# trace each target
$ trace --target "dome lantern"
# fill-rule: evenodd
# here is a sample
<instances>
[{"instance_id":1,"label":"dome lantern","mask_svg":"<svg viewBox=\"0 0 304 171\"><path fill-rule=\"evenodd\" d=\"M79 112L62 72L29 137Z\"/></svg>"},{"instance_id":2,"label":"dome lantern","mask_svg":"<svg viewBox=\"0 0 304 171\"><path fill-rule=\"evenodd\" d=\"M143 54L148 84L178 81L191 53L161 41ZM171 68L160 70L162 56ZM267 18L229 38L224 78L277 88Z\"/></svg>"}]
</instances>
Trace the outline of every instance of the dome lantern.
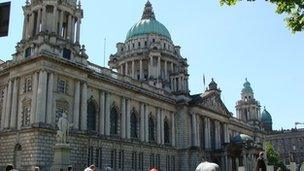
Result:
<instances>
[{"instance_id":1,"label":"dome lantern","mask_svg":"<svg viewBox=\"0 0 304 171\"><path fill-rule=\"evenodd\" d=\"M171 36L167 28L161 23L157 20L156 19L155 14L153 10L152 4L148 1L145 6L145 7L141 20L139 21L134 25L131 28L128 32L126 38L126 42L134 38L136 38L140 36L152 34L154 34L167 38L171 43Z\"/></svg>"}]
</instances>

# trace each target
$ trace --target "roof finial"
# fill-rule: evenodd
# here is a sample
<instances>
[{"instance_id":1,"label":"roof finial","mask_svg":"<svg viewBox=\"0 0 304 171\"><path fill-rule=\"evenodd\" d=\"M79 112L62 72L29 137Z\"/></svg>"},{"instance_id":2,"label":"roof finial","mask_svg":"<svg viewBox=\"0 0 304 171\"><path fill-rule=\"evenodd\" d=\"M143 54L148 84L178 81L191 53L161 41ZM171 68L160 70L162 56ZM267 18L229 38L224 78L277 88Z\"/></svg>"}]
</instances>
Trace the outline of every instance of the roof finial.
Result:
<instances>
[{"instance_id":1,"label":"roof finial","mask_svg":"<svg viewBox=\"0 0 304 171\"><path fill-rule=\"evenodd\" d=\"M142 17L142 19L155 19L155 16L152 5L149 0L148 0L146 4L145 3L145 7Z\"/></svg>"}]
</instances>

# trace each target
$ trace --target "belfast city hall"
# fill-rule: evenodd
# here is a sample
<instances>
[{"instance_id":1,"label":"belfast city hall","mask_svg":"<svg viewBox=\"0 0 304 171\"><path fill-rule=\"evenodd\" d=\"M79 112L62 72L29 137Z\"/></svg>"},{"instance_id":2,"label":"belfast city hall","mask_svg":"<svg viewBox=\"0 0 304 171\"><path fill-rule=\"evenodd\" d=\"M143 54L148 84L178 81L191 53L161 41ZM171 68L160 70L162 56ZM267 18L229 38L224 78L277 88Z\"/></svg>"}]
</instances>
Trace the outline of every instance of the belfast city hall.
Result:
<instances>
[{"instance_id":1,"label":"belfast city hall","mask_svg":"<svg viewBox=\"0 0 304 171\"><path fill-rule=\"evenodd\" d=\"M260 104L255 98L250 83L246 80L241 91L241 99L237 101L235 114L228 110L221 99L221 91L213 78L207 89L199 94L190 94L188 82L189 78L187 59L182 56L180 51L181 47L174 43L167 28L157 20L151 2L146 3L140 20L131 27L122 43L117 43L117 52L110 56L107 69L91 62L84 45L80 44L80 31L84 12L80 3L75 0L27 0L23 7L24 21L21 41L17 43L15 52L10 60L0 63L0 171L8 164L14 164L19 171L31 171L35 165L46 171L53 167L58 121L65 113L70 123L68 142L70 146L70 164L78 171L82 170L90 164L94 164L100 169L107 167L120 171L145 171L154 167L166 171L193 171L202 160L214 162L220 165L222 171L232 171L241 166L245 166L245 170L252 170L258 154L262 149L262 144L267 132L272 130L271 117L266 110L262 111Z\"/></svg>"}]
</instances>

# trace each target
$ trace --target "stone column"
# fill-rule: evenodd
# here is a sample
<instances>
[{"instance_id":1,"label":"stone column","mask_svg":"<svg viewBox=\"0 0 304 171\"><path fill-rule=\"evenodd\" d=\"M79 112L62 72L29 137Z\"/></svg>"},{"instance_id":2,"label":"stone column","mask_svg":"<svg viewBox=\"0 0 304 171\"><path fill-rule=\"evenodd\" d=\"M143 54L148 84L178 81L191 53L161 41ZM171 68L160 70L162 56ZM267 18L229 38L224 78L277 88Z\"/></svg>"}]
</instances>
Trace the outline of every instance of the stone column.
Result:
<instances>
[{"instance_id":1,"label":"stone column","mask_svg":"<svg viewBox=\"0 0 304 171\"><path fill-rule=\"evenodd\" d=\"M74 44L75 38L75 17L72 17L71 28L71 40Z\"/></svg>"},{"instance_id":2,"label":"stone column","mask_svg":"<svg viewBox=\"0 0 304 171\"><path fill-rule=\"evenodd\" d=\"M135 79L136 78L135 75L135 62L136 61L132 60L132 78Z\"/></svg>"},{"instance_id":3,"label":"stone column","mask_svg":"<svg viewBox=\"0 0 304 171\"><path fill-rule=\"evenodd\" d=\"M40 31L40 27L41 15L42 12L41 9L38 9L37 14L38 12L37 23L35 30L36 29L35 31L37 35Z\"/></svg>"},{"instance_id":4,"label":"stone column","mask_svg":"<svg viewBox=\"0 0 304 171\"><path fill-rule=\"evenodd\" d=\"M41 70L39 74L39 78L37 94L37 98L36 115L36 123L45 123L46 119L45 114L46 116L46 105L47 87L47 72L45 70Z\"/></svg>"},{"instance_id":5,"label":"stone column","mask_svg":"<svg viewBox=\"0 0 304 171\"><path fill-rule=\"evenodd\" d=\"M82 85L81 106L81 130L87 130L87 84L85 81Z\"/></svg>"},{"instance_id":6,"label":"stone column","mask_svg":"<svg viewBox=\"0 0 304 171\"><path fill-rule=\"evenodd\" d=\"M1 126L0 130L3 130L5 126L3 125L5 125L6 115L6 109L7 95L7 89L8 91L7 85L5 85L4 94L4 96L2 108L1 122Z\"/></svg>"},{"instance_id":7,"label":"stone column","mask_svg":"<svg viewBox=\"0 0 304 171\"><path fill-rule=\"evenodd\" d=\"M63 37L63 33L62 35L63 29L63 24L64 12L65 11L61 10L60 15L59 28L59 34L62 38Z\"/></svg>"},{"instance_id":8,"label":"stone column","mask_svg":"<svg viewBox=\"0 0 304 171\"><path fill-rule=\"evenodd\" d=\"M175 146L176 145L175 132L175 113L173 112L171 112L171 120L172 134L172 146Z\"/></svg>"},{"instance_id":9,"label":"stone column","mask_svg":"<svg viewBox=\"0 0 304 171\"><path fill-rule=\"evenodd\" d=\"M68 15L68 19L67 28L67 39L70 40L71 40L71 29L72 17L69 13Z\"/></svg>"},{"instance_id":10,"label":"stone column","mask_svg":"<svg viewBox=\"0 0 304 171\"><path fill-rule=\"evenodd\" d=\"M204 122L205 130L204 128L205 132L205 148L207 149L211 148L210 143L210 119L208 118L204 118Z\"/></svg>"},{"instance_id":11,"label":"stone column","mask_svg":"<svg viewBox=\"0 0 304 171\"><path fill-rule=\"evenodd\" d=\"M23 30L22 39L26 39L27 25L28 25L27 20L28 15L25 11L24 13L24 17L23 26Z\"/></svg>"},{"instance_id":12,"label":"stone column","mask_svg":"<svg viewBox=\"0 0 304 171\"><path fill-rule=\"evenodd\" d=\"M55 116L53 112L53 95L54 79L54 75L55 74L51 73L49 75L48 85L47 100L47 122L48 124L52 124L55 123L55 119L54 115Z\"/></svg>"},{"instance_id":13,"label":"stone column","mask_svg":"<svg viewBox=\"0 0 304 171\"><path fill-rule=\"evenodd\" d=\"M33 91L31 106L31 117L30 122L31 124L36 123L36 113L37 99L38 83L38 72L35 72L33 75L33 84L32 93Z\"/></svg>"},{"instance_id":14,"label":"stone column","mask_svg":"<svg viewBox=\"0 0 304 171\"><path fill-rule=\"evenodd\" d=\"M41 18L42 16L41 23L41 28L42 26L41 30L43 31L46 31L46 6L44 6L42 7L42 11Z\"/></svg>"},{"instance_id":15,"label":"stone column","mask_svg":"<svg viewBox=\"0 0 304 171\"><path fill-rule=\"evenodd\" d=\"M149 112L147 111L148 109L147 110L148 106L146 104L144 107L145 119L144 117L145 121L145 141L148 142L149 142Z\"/></svg>"},{"instance_id":16,"label":"stone column","mask_svg":"<svg viewBox=\"0 0 304 171\"><path fill-rule=\"evenodd\" d=\"M79 120L80 114L80 97L81 99L80 90L80 84L81 84L79 80L76 80L75 84L74 99L74 105L73 122L73 127L75 130L79 130L80 124Z\"/></svg>"},{"instance_id":17,"label":"stone column","mask_svg":"<svg viewBox=\"0 0 304 171\"><path fill-rule=\"evenodd\" d=\"M140 137L142 142L145 141L145 127L144 129L145 123L145 109L144 105L145 107L144 103L141 103L140 116Z\"/></svg>"},{"instance_id":18,"label":"stone column","mask_svg":"<svg viewBox=\"0 0 304 171\"><path fill-rule=\"evenodd\" d=\"M81 24L81 20L79 17L77 20L77 25L76 38L76 42L79 43L80 41L80 34Z\"/></svg>"},{"instance_id":19,"label":"stone column","mask_svg":"<svg viewBox=\"0 0 304 171\"><path fill-rule=\"evenodd\" d=\"M143 74L143 62L141 58L140 61L140 80L143 80L144 79Z\"/></svg>"},{"instance_id":20,"label":"stone column","mask_svg":"<svg viewBox=\"0 0 304 171\"><path fill-rule=\"evenodd\" d=\"M17 123L18 109L18 82L19 82L18 78L16 78L13 83L12 101L11 111L10 122L10 127L14 129L18 128L17 127Z\"/></svg>"},{"instance_id":21,"label":"stone column","mask_svg":"<svg viewBox=\"0 0 304 171\"><path fill-rule=\"evenodd\" d=\"M153 62L153 58L154 57L150 56L150 61L148 61L148 77L149 79L152 75L152 70Z\"/></svg>"},{"instance_id":22,"label":"stone column","mask_svg":"<svg viewBox=\"0 0 304 171\"><path fill-rule=\"evenodd\" d=\"M54 5L53 18L54 19L53 24L52 32L55 32L53 33L58 34L57 31L58 17L58 12L57 7L58 6Z\"/></svg>"},{"instance_id":23,"label":"stone column","mask_svg":"<svg viewBox=\"0 0 304 171\"><path fill-rule=\"evenodd\" d=\"M130 108L130 101L132 100L128 99L126 100L127 102L127 106L126 121L126 130L125 128L127 138L130 139L130 111L131 113Z\"/></svg>"},{"instance_id":24,"label":"stone column","mask_svg":"<svg viewBox=\"0 0 304 171\"><path fill-rule=\"evenodd\" d=\"M228 126L226 122L224 125L224 134L225 140L224 141L225 143L229 143L230 142L229 135Z\"/></svg>"},{"instance_id":25,"label":"stone column","mask_svg":"<svg viewBox=\"0 0 304 171\"><path fill-rule=\"evenodd\" d=\"M99 95L99 133L103 135L105 134L105 106L106 108L105 103L105 92L100 90Z\"/></svg>"},{"instance_id":26,"label":"stone column","mask_svg":"<svg viewBox=\"0 0 304 171\"><path fill-rule=\"evenodd\" d=\"M122 74L124 74L123 65L122 63L120 66L120 74L124 75Z\"/></svg>"},{"instance_id":27,"label":"stone column","mask_svg":"<svg viewBox=\"0 0 304 171\"><path fill-rule=\"evenodd\" d=\"M160 110L161 118L161 144L164 144L164 112L161 108Z\"/></svg>"},{"instance_id":28,"label":"stone column","mask_svg":"<svg viewBox=\"0 0 304 171\"><path fill-rule=\"evenodd\" d=\"M125 75L129 76L128 71L128 61L126 61L125 66Z\"/></svg>"},{"instance_id":29,"label":"stone column","mask_svg":"<svg viewBox=\"0 0 304 171\"><path fill-rule=\"evenodd\" d=\"M161 118L160 109L157 108L157 143L160 144L161 144Z\"/></svg>"},{"instance_id":30,"label":"stone column","mask_svg":"<svg viewBox=\"0 0 304 171\"><path fill-rule=\"evenodd\" d=\"M9 80L9 82L7 94L6 110L5 114L5 118L6 118L4 127L7 128L9 128L11 113L11 107L12 97L12 93L13 81L11 80Z\"/></svg>"},{"instance_id":31,"label":"stone column","mask_svg":"<svg viewBox=\"0 0 304 171\"><path fill-rule=\"evenodd\" d=\"M166 60L164 64L164 68L165 72L164 70L165 76L166 81L168 78L168 71L167 62Z\"/></svg>"},{"instance_id":32,"label":"stone column","mask_svg":"<svg viewBox=\"0 0 304 171\"><path fill-rule=\"evenodd\" d=\"M28 36L28 37L32 37L33 35L34 30L33 32L34 28L34 14L32 11L31 13L29 21L30 19L29 23L30 21L29 26L29 28L28 33L29 31Z\"/></svg>"},{"instance_id":33,"label":"stone column","mask_svg":"<svg viewBox=\"0 0 304 171\"><path fill-rule=\"evenodd\" d=\"M121 132L121 136L124 140L126 137L126 129L125 131L126 125L126 101L125 97L122 97L121 112L122 112L121 117L121 129L122 127L121 131L122 130Z\"/></svg>"},{"instance_id":34,"label":"stone column","mask_svg":"<svg viewBox=\"0 0 304 171\"><path fill-rule=\"evenodd\" d=\"M192 144L193 146L197 146L197 125L196 118L196 114L192 113L194 114L191 114L192 120L192 129L193 133L192 140Z\"/></svg>"},{"instance_id":35,"label":"stone column","mask_svg":"<svg viewBox=\"0 0 304 171\"><path fill-rule=\"evenodd\" d=\"M111 95L110 93L106 93L105 99L106 105L106 110L105 125L105 133L108 137L110 134L110 120L111 104L112 100L111 99Z\"/></svg>"},{"instance_id":36,"label":"stone column","mask_svg":"<svg viewBox=\"0 0 304 171\"><path fill-rule=\"evenodd\" d=\"M196 129L197 135L196 140L197 138L196 142L197 140L197 146L200 147L201 145L200 139L201 135L200 128L201 124L200 126L200 116L198 115L196 115Z\"/></svg>"},{"instance_id":37,"label":"stone column","mask_svg":"<svg viewBox=\"0 0 304 171\"><path fill-rule=\"evenodd\" d=\"M216 135L215 133L216 139L216 148L219 149L221 148L221 128L220 130L221 126L220 128L220 123L221 122L217 121L215 123Z\"/></svg>"},{"instance_id":38,"label":"stone column","mask_svg":"<svg viewBox=\"0 0 304 171\"><path fill-rule=\"evenodd\" d=\"M158 57L157 70L157 78L160 78L161 76L161 59L159 55Z\"/></svg>"}]
</instances>

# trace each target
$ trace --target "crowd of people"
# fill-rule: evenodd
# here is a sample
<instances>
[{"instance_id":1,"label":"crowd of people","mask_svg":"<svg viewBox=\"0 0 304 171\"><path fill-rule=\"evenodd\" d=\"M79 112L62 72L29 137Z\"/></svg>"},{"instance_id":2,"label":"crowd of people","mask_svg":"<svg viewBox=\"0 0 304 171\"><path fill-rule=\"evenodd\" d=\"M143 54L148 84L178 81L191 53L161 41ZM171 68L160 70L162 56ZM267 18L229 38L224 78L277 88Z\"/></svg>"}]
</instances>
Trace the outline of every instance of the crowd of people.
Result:
<instances>
[{"instance_id":1,"label":"crowd of people","mask_svg":"<svg viewBox=\"0 0 304 171\"><path fill-rule=\"evenodd\" d=\"M201 163L200 163L196 169L195 171L217 171L220 169L218 165L214 163L210 163L210 162L205 161ZM264 154L265 153L261 152L257 160L257 164L255 170L256 171L266 171L266 167ZM95 165L91 165L85 169L83 170L86 171L97 171L97 167ZM7 171L17 171L14 167L13 165L7 165L6 170ZM73 167L72 166L68 166L67 171L74 171ZM109 167L107 167L103 169L105 170L103 171L111 171L113 170ZM40 171L40 167L36 167L32 170L35 171ZM160 171L156 168L153 168L149 170L152 171ZM280 171L283 169L279 168L278 167L278 171ZM61 170L64 171L66 170Z\"/></svg>"},{"instance_id":2,"label":"crowd of people","mask_svg":"<svg viewBox=\"0 0 304 171\"><path fill-rule=\"evenodd\" d=\"M83 170L86 171L97 171L97 167L95 165L91 165L85 169ZM6 171L17 171L14 167L13 165L9 164L8 166L7 164ZM74 171L74 170L72 166L68 166L67 171ZM113 170L109 167L107 167L103 169L105 170L103 171L111 171ZM40 168L38 167L36 167L32 170L35 171L40 171ZM149 171L159 171L158 169L154 168L153 168ZM64 171L66 170L61 170Z\"/></svg>"}]
</instances>

